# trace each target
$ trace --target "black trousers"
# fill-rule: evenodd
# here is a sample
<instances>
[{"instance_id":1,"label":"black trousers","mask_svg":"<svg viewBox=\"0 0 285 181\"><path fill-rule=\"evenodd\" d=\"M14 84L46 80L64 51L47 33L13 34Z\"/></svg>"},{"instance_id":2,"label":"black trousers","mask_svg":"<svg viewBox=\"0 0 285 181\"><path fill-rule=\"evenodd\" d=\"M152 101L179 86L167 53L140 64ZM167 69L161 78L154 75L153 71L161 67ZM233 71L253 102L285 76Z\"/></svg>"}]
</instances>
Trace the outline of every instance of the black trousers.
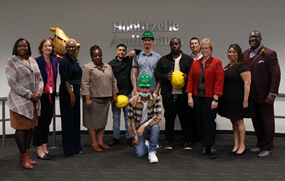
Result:
<instances>
[{"instance_id":1,"label":"black trousers","mask_svg":"<svg viewBox=\"0 0 285 181\"><path fill-rule=\"evenodd\" d=\"M191 119L191 109L188 105L188 98L186 94L174 94L176 95L171 95L171 97L170 98L163 96L162 99L163 105L165 112L164 111L165 123L165 133L166 141L173 141L174 133L175 117L176 119L177 113L179 118L182 130L182 134L184 142L185 141L191 141L190 133Z\"/></svg>"},{"instance_id":2,"label":"black trousers","mask_svg":"<svg viewBox=\"0 0 285 181\"><path fill-rule=\"evenodd\" d=\"M197 123L197 129L199 134L199 138L201 143L206 146L210 146L215 145L216 129L216 123L215 121L218 109L218 108L211 110L211 105L213 100L212 96L211 98L203 97L193 96L194 104L194 109L196 117Z\"/></svg>"},{"instance_id":3,"label":"black trousers","mask_svg":"<svg viewBox=\"0 0 285 181\"><path fill-rule=\"evenodd\" d=\"M55 99L55 93L51 94L52 102L53 102L51 105L49 98L49 94L42 94L41 99L40 97L41 105L41 114L38 118L38 127L37 125L34 129L33 144L35 146L41 146L42 144L46 144L48 141L49 126L50 126L53 114Z\"/></svg>"}]
</instances>

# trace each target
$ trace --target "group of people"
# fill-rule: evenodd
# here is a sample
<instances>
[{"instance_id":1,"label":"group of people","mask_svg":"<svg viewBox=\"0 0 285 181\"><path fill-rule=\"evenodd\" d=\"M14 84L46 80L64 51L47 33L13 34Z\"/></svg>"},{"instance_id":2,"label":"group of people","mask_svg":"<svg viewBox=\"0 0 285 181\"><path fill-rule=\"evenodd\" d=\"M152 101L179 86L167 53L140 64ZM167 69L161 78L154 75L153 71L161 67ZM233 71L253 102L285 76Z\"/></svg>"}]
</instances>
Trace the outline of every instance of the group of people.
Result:
<instances>
[{"instance_id":1,"label":"group of people","mask_svg":"<svg viewBox=\"0 0 285 181\"><path fill-rule=\"evenodd\" d=\"M253 124L257 138L256 148L251 148L250 151L258 153L259 158L272 155L274 134L274 115L273 104L278 92L280 81L280 71L276 52L263 46L260 32L256 31L251 32L249 36L250 48L243 52L238 44L230 45L228 51L229 64L223 68L222 63L219 59L212 57L213 49L213 43L207 37L200 42L198 38L194 37L190 39L190 48L193 53L189 56L181 52L181 41L177 38L170 39L170 53L162 57L152 50L154 35L148 30L142 34L143 50L132 50L127 56L127 47L123 44L118 45L116 51L117 56L107 64L102 61L103 54L101 48L95 45L90 48L90 62L80 67L79 62L76 58L77 44L76 40L70 38L66 43L66 53L59 62L54 57L54 46L52 41L48 39L43 39L38 48L41 55L35 59L31 58L31 50L29 42L21 37L15 43L12 54L5 66L6 76L11 90L8 96L8 104L10 111L11 127L15 129L15 138L21 154L21 162L24 168L32 169L36 162L31 159L29 152L30 144L33 136L33 145L37 147L37 159L48 160L56 156L47 149L49 127L54 109L57 74L59 70L61 80L59 94L62 129L62 139L64 155L68 157L82 152L80 140L80 94L83 99L83 125L87 128L91 143L92 150L98 152L120 143L120 124L121 113L123 109L126 132L126 142L131 146L135 146L137 156L141 157L147 154L151 163L159 162L155 152L159 146L158 141L161 116L161 103L164 109L165 127L165 141L164 148L171 151L174 147L174 125L177 114L181 125L184 150L192 150L192 142L199 141L203 144L199 157L209 154L211 158L217 158L217 150L215 146L216 124L215 120L217 113L223 117L229 118L233 126L234 140L234 146L229 153L238 156L245 154L248 149L244 143L245 135L245 127L242 118L252 118ZM113 138L108 145L104 144L104 135L110 104L113 112ZM173 71L182 71L184 86L177 88L172 85ZM125 95L130 99L127 106L119 109L116 105L118 95ZM150 139L146 140L146 132L150 132Z\"/></svg>"}]
</instances>

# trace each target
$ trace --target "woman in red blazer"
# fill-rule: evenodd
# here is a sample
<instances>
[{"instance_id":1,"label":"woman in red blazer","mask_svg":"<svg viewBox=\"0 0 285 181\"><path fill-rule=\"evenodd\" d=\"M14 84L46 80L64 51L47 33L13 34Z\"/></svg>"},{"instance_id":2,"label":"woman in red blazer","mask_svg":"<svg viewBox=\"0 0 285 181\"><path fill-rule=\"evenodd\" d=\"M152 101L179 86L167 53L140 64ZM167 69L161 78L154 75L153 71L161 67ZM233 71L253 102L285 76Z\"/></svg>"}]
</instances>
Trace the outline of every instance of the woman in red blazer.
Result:
<instances>
[{"instance_id":1,"label":"woman in red blazer","mask_svg":"<svg viewBox=\"0 0 285 181\"><path fill-rule=\"evenodd\" d=\"M188 93L188 105L194 109L197 122L197 128L199 135L200 142L203 143L203 148L199 156L204 156L210 152L210 158L217 158L217 151L214 145L215 145L216 125L215 120L217 112L218 102L219 98L222 94L223 90L224 78L224 72L221 61L211 56L213 50L212 45L212 40L206 38L201 41L200 47L203 57L193 62L188 78L186 93Z\"/></svg>"}]
</instances>

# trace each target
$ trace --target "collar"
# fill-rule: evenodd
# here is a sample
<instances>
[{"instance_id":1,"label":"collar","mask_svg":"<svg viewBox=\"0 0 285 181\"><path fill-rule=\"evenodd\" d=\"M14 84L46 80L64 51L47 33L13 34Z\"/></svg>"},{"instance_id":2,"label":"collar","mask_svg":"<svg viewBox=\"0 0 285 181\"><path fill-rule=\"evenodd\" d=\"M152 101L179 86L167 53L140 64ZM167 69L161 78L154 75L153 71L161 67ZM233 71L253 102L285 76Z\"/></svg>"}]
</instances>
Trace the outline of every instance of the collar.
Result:
<instances>
[{"instance_id":1,"label":"collar","mask_svg":"<svg viewBox=\"0 0 285 181\"><path fill-rule=\"evenodd\" d=\"M253 51L254 54L258 54L257 53L262 46L262 43L259 47L254 50ZM251 52L251 48L250 47L249 52Z\"/></svg>"},{"instance_id":2,"label":"collar","mask_svg":"<svg viewBox=\"0 0 285 181\"><path fill-rule=\"evenodd\" d=\"M127 57L124 57L123 60L119 60L117 55L115 58L115 59L120 62L124 61Z\"/></svg>"},{"instance_id":3,"label":"collar","mask_svg":"<svg viewBox=\"0 0 285 181\"><path fill-rule=\"evenodd\" d=\"M74 61L70 56L70 55L66 53L65 56L69 61L74 62ZM75 57L75 62L78 63L78 61Z\"/></svg>"},{"instance_id":4,"label":"collar","mask_svg":"<svg viewBox=\"0 0 285 181\"><path fill-rule=\"evenodd\" d=\"M107 66L104 62L102 68L99 66L98 66L91 60L92 65L93 63L94 68L96 68L100 70L105 70L103 69L107 68Z\"/></svg>"},{"instance_id":5,"label":"collar","mask_svg":"<svg viewBox=\"0 0 285 181\"><path fill-rule=\"evenodd\" d=\"M173 58L171 53L171 52L167 55L168 59L173 60L175 59ZM180 54L181 58L179 59L183 59L184 55L185 56L183 52L181 51L180 50L181 56ZM177 59L179 57L178 55Z\"/></svg>"},{"instance_id":6,"label":"collar","mask_svg":"<svg viewBox=\"0 0 285 181\"><path fill-rule=\"evenodd\" d=\"M196 57L193 53L190 54L190 58L191 57L194 59L198 59L202 56L201 53L200 51L197 55Z\"/></svg>"},{"instance_id":7,"label":"collar","mask_svg":"<svg viewBox=\"0 0 285 181\"><path fill-rule=\"evenodd\" d=\"M147 55L144 51L143 49L142 52L143 56L152 56L153 55L153 51L151 49L151 52Z\"/></svg>"}]
</instances>

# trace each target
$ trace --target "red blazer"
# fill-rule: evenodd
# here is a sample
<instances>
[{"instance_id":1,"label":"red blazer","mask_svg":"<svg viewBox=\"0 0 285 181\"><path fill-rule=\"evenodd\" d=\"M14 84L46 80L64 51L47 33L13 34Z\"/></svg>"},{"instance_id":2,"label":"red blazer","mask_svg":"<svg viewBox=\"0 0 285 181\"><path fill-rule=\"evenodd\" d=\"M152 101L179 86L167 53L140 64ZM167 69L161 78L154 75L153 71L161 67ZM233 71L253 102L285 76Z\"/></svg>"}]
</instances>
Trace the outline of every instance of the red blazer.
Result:
<instances>
[{"instance_id":1,"label":"red blazer","mask_svg":"<svg viewBox=\"0 0 285 181\"><path fill-rule=\"evenodd\" d=\"M249 68L250 68L252 80L251 83L252 91L252 95L256 103L265 103L266 97L267 97L269 93L273 93L277 95L278 95L278 90L280 82L280 68L279 66L276 52L263 46L261 46L261 47L252 60ZM249 49L247 49L247 50L243 52L244 60L247 61L249 57Z\"/></svg>"},{"instance_id":2,"label":"red blazer","mask_svg":"<svg viewBox=\"0 0 285 181\"><path fill-rule=\"evenodd\" d=\"M205 62L204 78L205 84L205 97L212 97L215 95L221 95L223 94L224 76L224 71L222 66L222 62L218 59L211 57ZM201 68L202 58L193 62L188 78L186 93L191 93L196 96L197 96L198 91L200 68Z\"/></svg>"}]
</instances>

